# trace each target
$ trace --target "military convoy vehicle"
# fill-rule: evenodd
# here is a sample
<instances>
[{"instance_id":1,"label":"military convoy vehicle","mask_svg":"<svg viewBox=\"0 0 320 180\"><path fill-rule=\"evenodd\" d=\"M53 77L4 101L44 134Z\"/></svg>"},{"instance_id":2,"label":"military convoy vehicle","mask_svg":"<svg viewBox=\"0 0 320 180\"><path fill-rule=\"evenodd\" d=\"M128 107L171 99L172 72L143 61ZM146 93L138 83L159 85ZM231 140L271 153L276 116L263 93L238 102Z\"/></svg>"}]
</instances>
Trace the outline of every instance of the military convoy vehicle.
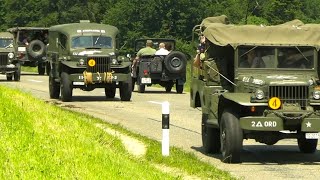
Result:
<instances>
[{"instance_id":1,"label":"military convoy vehicle","mask_svg":"<svg viewBox=\"0 0 320 180\"><path fill-rule=\"evenodd\" d=\"M49 43L47 57L50 63L51 70L49 76L49 86L50 98L58 99L61 91L61 101L72 101L72 92L75 87L85 91L91 91L97 88L104 88L106 97L109 98L115 98L116 88L119 88L120 92L120 97L122 101L130 101L132 92L132 85L131 72L130 70L131 64L130 60L123 57L118 56L117 49L119 45L117 37L119 32L117 28L113 26L104 24L91 23L87 21L81 21L80 23L76 23L57 25L50 27L49 32Z\"/></svg>"},{"instance_id":2,"label":"military convoy vehicle","mask_svg":"<svg viewBox=\"0 0 320 180\"><path fill-rule=\"evenodd\" d=\"M14 40L13 39L14 54L14 58L21 63L22 66L38 67L38 72L40 75L44 75L47 69L47 74L50 69L47 62L46 57L46 50L48 42L48 27L16 27L14 28L9 28L7 31L13 34Z\"/></svg>"},{"instance_id":3,"label":"military convoy vehicle","mask_svg":"<svg viewBox=\"0 0 320 180\"><path fill-rule=\"evenodd\" d=\"M317 146L320 128L320 96L319 63L318 65L320 42L320 25L312 24L305 24L297 20L279 25L272 26L236 25L229 24L226 16L205 18L201 24L194 27L193 31L194 36L206 36L206 50L202 57L200 66L193 67L192 72L190 100L191 107L202 107L202 141L204 151L208 153L222 153L222 161L228 163L241 163L241 153L244 139L254 139L258 142L270 145L276 144L279 140L291 138L296 139L299 150L303 153L315 153ZM256 55L253 61L250 54Z\"/></svg>"},{"instance_id":4,"label":"military convoy vehicle","mask_svg":"<svg viewBox=\"0 0 320 180\"><path fill-rule=\"evenodd\" d=\"M19 81L20 79L21 70L20 63L14 58L13 47L13 35L7 32L0 32L0 70L1 74L5 74L8 81L12 81L13 78L15 81Z\"/></svg>"},{"instance_id":5,"label":"military convoy vehicle","mask_svg":"<svg viewBox=\"0 0 320 180\"><path fill-rule=\"evenodd\" d=\"M154 84L158 84L165 88L166 92L171 92L173 86L175 85L177 93L182 93L184 88L184 84L186 81L186 69L187 61L186 57L183 53L178 51L174 51L175 47L175 39L155 38L149 38L147 39L137 39L135 42L135 52L137 52L142 48L146 46L146 40L152 40L153 44L153 48L157 49L160 43L165 43L167 47L171 48L171 52L167 55L156 55L142 56L137 63L132 69L132 73L133 85L132 89L134 89L135 82L137 84L139 93L145 93L145 86L150 86Z\"/></svg>"}]
</instances>

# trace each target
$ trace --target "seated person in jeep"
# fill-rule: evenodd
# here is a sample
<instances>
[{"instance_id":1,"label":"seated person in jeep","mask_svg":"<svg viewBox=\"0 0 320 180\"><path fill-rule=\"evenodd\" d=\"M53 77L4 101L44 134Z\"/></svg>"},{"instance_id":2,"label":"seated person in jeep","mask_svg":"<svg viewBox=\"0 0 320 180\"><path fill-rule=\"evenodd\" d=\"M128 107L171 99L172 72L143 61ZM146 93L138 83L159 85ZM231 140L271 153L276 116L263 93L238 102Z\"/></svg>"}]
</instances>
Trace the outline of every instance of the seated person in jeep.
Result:
<instances>
[{"instance_id":1,"label":"seated person in jeep","mask_svg":"<svg viewBox=\"0 0 320 180\"><path fill-rule=\"evenodd\" d=\"M135 59L133 61L132 66L134 67L140 58L141 56L150 55L155 55L156 51L156 49L152 48L153 44L153 41L151 40L147 40L146 43L146 47L139 50L136 55Z\"/></svg>"}]
</instances>

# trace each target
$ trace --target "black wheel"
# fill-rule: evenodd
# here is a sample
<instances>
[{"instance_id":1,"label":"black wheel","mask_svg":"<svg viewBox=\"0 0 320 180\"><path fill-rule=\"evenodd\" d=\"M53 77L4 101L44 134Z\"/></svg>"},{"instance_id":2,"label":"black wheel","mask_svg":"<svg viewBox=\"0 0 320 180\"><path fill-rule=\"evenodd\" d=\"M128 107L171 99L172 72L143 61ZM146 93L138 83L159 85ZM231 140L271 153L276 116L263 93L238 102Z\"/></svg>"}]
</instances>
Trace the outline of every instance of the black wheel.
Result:
<instances>
[{"instance_id":1,"label":"black wheel","mask_svg":"<svg viewBox=\"0 0 320 180\"><path fill-rule=\"evenodd\" d=\"M120 97L121 101L130 101L132 93L132 80L130 77L127 82L122 82L120 86Z\"/></svg>"},{"instance_id":2,"label":"black wheel","mask_svg":"<svg viewBox=\"0 0 320 180\"><path fill-rule=\"evenodd\" d=\"M53 99L58 99L60 94L60 85L59 83L55 81L53 77L49 76L49 90L50 98Z\"/></svg>"},{"instance_id":3,"label":"black wheel","mask_svg":"<svg viewBox=\"0 0 320 180\"><path fill-rule=\"evenodd\" d=\"M178 80L176 83L176 92L179 94L183 93L184 88L184 84L178 84Z\"/></svg>"},{"instance_id":4,"label":"black wheel","mask_svg":"<svg viewBox=\"0 0 320 180\"><path fill-rule=\"evenodd\" d=\"M209 128L207 124L208 118L208 114L202 114L202 121L201 125L202 129L202 140L203 148L205 153L219 153L220 151L220 136L219 129L210 127Z\"/></svg>"},{"instance_id":5,"label":"black wheel","mask_svg":"<svg viewBox=\"0 0 320 180\"><path fill-rule=\"evenodd\" d=\"M7 74L6 77L7 81L12 81L13 77L13 75L11 74Z\"/></svg>"},{"instance_id":6,"label":"black wheel","mask_svg":"<svg viewBox=\"0 0 320 180\"><path fill-rule=\"evenodd\" d=\"M136 80L136 78L132 78L132 91L134 91Z\"/></svg>"},{"instance_id":7,"label":"black wheel","mask_svg":"<svg viewBox=\"0 0 320 180\"><path fill-rule=\"evenodd\" d=\"M21 67L20 63L17 63L16 65L17 69L14 73L13 75L14 79L14 81L20 81L21 73Z\"/></svg>"},{"instance_id":8,"label":"black wheel","mask_svg":"<svg viewBox=\"0 0 320 180\"><path fill-rule=\"evenodd\" d=\"M316 151L318 142L318 139L307 139L304 137L302 137L297 139L298 143L298 146L300 150L300 152L305 153L314 153Z\"/></svg>"},{"instance_id":9,"label":"black wheel","mask_svg":"<svg viewBox=\"0 0 320 180\"><path fill-rule=\"evenodd\" d=\"M39 63L38 66L38 74L40 75L44 75L45 73L45 65L43 63Z\"/></svg>"},{"instance_id":10,"label":"black wheel","mask_svg":"<svg viewBox=\"0 0 320 180\"><path fill-rule=\"evenodd\" d=\"M142 84L138 86L138 92L140 93L144 93L145 91L145 86L146 85Z\"/></svg>"},{"instance_id":11,"label":"black wheel","mask_svg":"<svg viewBox=\"0 0 320 180\"><path fill-rule=\"evenodd\" d=\"M243 133L241 128L240 127L239 120L237 116L230 110L225 110L222 115L220 125L220 139L221 143L222 161L226 163L239 163L240 161L240 154L242 149L243 143Z\"/></svg>"},{"instance_id":12,"label":"black wheel","mask_svg":"<svg viewBox=\"0 0 320 180\"><path fill-rule=\"evenodd\" d=\"M50 63L48 62L47 61L45 67L46 75L48 75L49 76L51 69Z\"/></svg>"},{"instance_id":13,"label":"black wheel","mask_svg":"<svg viewBox=\"0 0 320 180\"><path fill-rule=\"evenodd\" d=\"M165 85L165 89L167 93L171 92L173 86L173 82L171 81L170 81Z\"/></svg>"},{"instance_id":14,"label":"black wheel","mask_svg":"<svg viewBox=\"0 0 320 180\"><path fill-rule=\"evenodd\" d=\"M46 47L46 46L42 41L38 40L34 40L30 42L28 47L27 48L28 53L31 57L35 58L39 58L45 55Z\"/></svg>"},{"instance_id":15,"label":"black wheel","mask_svg":"<svg viewBox=\"0 0 320 180\"><path fill-rule=\"evenodd\" d=\"M165 57L164 62L165 66L169 72L174 73L179 73L184 72L186 71L187 61L186 57L182 52L174 51L170 53Z\"/></svg>"},{"instance_id":16,"label":"black wheel","mask_svg":"<svg viewBox=\"0 0 320 180\"><path fill-rule=\"evenodd\" d=\"M61 81L60 85L61 91L61 100L64 102L68 102L72 100L72 83L70 79L69 80L69 76L66 72L62 72L61 75Z\"/></svg>"},{"instance_id":17,"label":"black wheel","mask_svg":"<svg viewBox=\"0 0 320 180\"><path fill-rule=\"evenodd\" d=\"M105 90L105 94L107 98L114 98L116 93L116 86L114 84L110 84L112 85L106 87Z\"/></svg>"}]
</instances>

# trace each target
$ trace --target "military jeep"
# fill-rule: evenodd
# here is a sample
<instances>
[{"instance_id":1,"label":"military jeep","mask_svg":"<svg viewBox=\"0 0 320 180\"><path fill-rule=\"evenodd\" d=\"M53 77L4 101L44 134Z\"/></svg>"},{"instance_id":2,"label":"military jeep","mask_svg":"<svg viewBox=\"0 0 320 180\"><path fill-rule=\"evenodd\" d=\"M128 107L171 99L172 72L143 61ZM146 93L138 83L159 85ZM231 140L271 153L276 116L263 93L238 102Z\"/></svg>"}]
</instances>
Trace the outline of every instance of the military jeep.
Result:
<instances>
[{"instance_id":1,"label":"military jeep","mask_svg":"<svg viewBox=\"0 0 320 180\"><path fill-rule=\"evenodd\" d=\"M13 35L7 32L0 32L0 70L1 74L5 74L8 81L12 81L13 78L15 81L19 81L21 72L20 63L14 58L13 47Z\"/></svg>"},{"instance_id":2,"label":"military jeep","mask_svg":"<svg viewBox=\"0 0 320 180\"><path fill-rule=\"evenodd\" d=\"M202 107L202 136L203 150L207 153L222 153L222 161L228 163L241 163L241 153L244 139L253 139L261 143L272 145L283 139L296 139L299 150L303 153L315 153L317 146L320 128L320 101L319 60L320 37L319 33L320 25L312 24L304 24L300 21L296 21L274 26L229 25L226 16L205 18L200 25L194 27L193 36L206 36L206 51L199 66L193 67L192 72L190 100L191 107ZM253 66L255 62L250 60L249 55L254 50L256 55L256 62L260 61L259 66ZM247 63L251 66L243 66Z\"/></svg>"},{"instance_id":3,"label":"military jeep","mask_svg":"<svg viewBox=\"0 0 320 180\"><path fill-rule=\"evenodd\" d=\"M117 36L119 32L116 27L109 25L93 23L82 21L79 23L63 24L50 27L49 32L49 43L47 57L50 63L51 70L49 76L49 86L50 98L58 99L61 91L61 101L72 101L72 92L75 87L85 91L91 91L97 88L104 88L106 97L109 98L115 98L116 88L119 88L120 92L120 97L122 101L130 101L132 92L132 82L130 69L131 63L129 59L118 56L117 50L117 46L119 46Z\"/></svg>"},{"instance_id":4,"label":"military jeep","mask_svg":"<svg viewBox=\"0 0 320 180\"><path fill-rule=\"evenodd\" d=\"M139 60L136 65L133 66L132 71L133 86L132 89L134 89L135 82L138 86L138 93L145 93L145 86L150 86L154 84L158 84L165 88L166 92L171 92L173 86L175 85L177 93L182 93L186 79L186 69L187 61L186 57L183 53L178 51L174 51L175 47L175 40L171 39L159 38L150 38L148 39L137 39L135 42L135 52L137 52L142 48L146 46L146 41L151 39L153 43L153 47L157 49L160 43L162 42L166 44L166 46L171 48L170 50L171 52L167 55L156 55L142 56Z\"/></svg>"},{"instance_id":5,"label":"military jeep","mask_svg":"<svg viewBox=\"0 0 320 180\"><path fill-rule=\"evenodd\" d=\"M47 75L49 70L50 70L46 58L46 52L48 41L48 28L44 27L16 27L14 28L9 28L7 31L13 34L14 39L13 43L15 59L20 62L22 66L38 67L38 74L44 75L47 69Z\"/></svg>"}]
</instances>

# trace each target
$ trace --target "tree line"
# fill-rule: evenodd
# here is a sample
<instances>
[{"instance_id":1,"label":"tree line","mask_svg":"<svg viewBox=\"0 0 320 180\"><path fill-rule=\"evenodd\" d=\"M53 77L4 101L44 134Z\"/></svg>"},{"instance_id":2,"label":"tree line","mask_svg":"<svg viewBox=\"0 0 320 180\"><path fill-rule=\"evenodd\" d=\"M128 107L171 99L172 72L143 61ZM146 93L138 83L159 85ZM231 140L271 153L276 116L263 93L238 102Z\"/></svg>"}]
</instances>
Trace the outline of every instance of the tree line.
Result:
<instances>
[{"instance_id":1,"label":"tree line","mask_svg":"<svg viewBox=\"0 0 320 180\"><path fill-rule=\"evenodd\" d=\"M138 38L151 37L162 37L173 38L177 40L177 48L184 53L189 53L195 51L190 44L192 36L191 32L193 27L201 22L205 17L216 16L224 14L228 16L231 23L236 24L260 24L271 25L278 24L295 19L299 19L306 23L320 23L320 0L310 0L306 1L294 0L188 0L86 0L0 0L0 29L4 32L7 28L21 26L43 26L48 27L58 24L71 23L86 19L92 22L110 24L118 27L121 33L121 40L127 42L126 47L128 49L132 48L134 40Z\"/></svg>"}]
</instances>

